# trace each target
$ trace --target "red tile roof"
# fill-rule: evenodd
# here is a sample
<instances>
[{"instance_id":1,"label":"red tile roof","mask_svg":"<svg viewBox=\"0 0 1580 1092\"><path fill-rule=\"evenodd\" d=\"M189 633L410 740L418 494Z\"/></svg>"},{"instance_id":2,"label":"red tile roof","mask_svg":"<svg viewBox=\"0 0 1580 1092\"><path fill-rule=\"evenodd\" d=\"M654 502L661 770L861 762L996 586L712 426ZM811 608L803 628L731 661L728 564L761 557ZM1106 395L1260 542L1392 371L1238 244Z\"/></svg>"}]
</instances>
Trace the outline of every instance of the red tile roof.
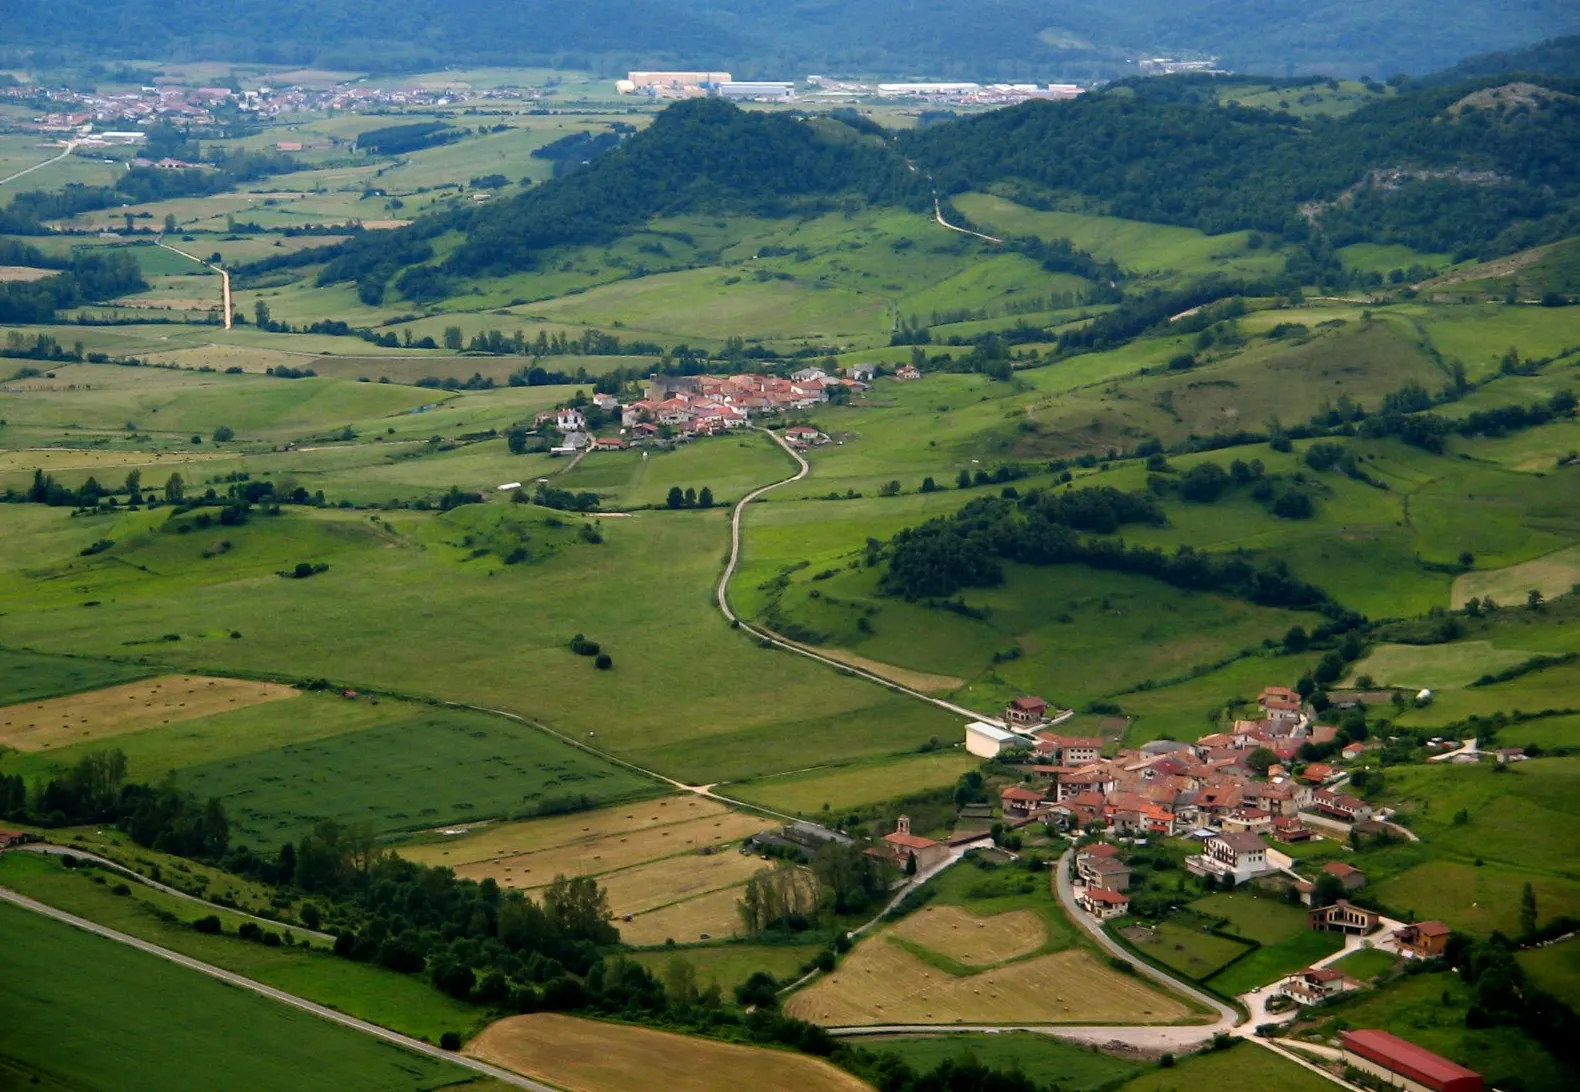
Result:
<instances>
[{"instance_id":1,"label":"red tile roof","mask_svg":"<svg viewBox=\"0 0 1580 1092\"><path fill-rule=\"evenodd\" d=\"M933 840L920 836L896 832L885 836L884 840L893 846L910 850L931 848L939 844Z\"/></svg>"},{"instance_id":2,"label":"red tile roof","mask_svg":"<svg viewBox=\"0 0 1580 1092\"><path fill-rule=\"evenodd\" d=\"M1128 895L1118 892L1103 888L1087 888L1084 896L1092 901L1113 905L1124 905L1130 901Z\"/></svg>"},{"instance_id":3,"label":"red tile roof","mask_svg":"<svg viewBox=\"0 0 1580 1092\"><path fill-rule=\"evenodd\" d=\"M1011 706L1021 711L1028 712L1040 713L1047 708L1047 701L1035 696L1018 696L1010 702Z\"/></svg>"},{"instance_id":4,"label":"red tile roof","mask_svg":"<svg viewBox=\"0 0 1580 1092\"><path fill-rule=\"evenodd\" d=\"M1396 1072L1438 1089L1471 1092L1479 1092L1483 1082L1481 1075L1452 1061L1380 1029L1361 1029L1341 1033L1341 1041L1347 1050Z\"/></svg>"}]
</instances>

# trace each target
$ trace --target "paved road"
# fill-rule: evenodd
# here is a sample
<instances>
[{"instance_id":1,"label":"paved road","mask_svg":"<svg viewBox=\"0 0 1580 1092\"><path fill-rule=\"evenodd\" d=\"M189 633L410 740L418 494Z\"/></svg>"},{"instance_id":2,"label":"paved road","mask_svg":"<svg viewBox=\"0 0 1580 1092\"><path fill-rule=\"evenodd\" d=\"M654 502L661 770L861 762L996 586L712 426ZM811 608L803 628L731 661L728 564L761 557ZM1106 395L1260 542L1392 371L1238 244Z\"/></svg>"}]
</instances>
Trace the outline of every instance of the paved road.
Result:
<instances>
[{"instance_id":1,"label":"paved road","mask_svg":"<svg viewBox=\"0 0 1580 1092\"><path fill-rule=\"evenodd\" d=\"M975 237L994 244L1001 244L1003 240L998 238L951 224L942 215L940 202L935 190L933 199L935 206L935 222L946 229Z\"/></svg>"},{"instance_id":2,"label":"paved road","mask_svg":"<svg viewBox=\"0 0 1580 1092\"><path fill-rule=\"evenodd\" d=\"M230 274L218 265L205 261L197 256L164 243L161 235L156 241L156 245L194 261L216 272L222 279L223 328L227 330L232 329L233 313Z\"/></svg>"},{"instance_id":3,"label":"paved road","mask_svg":"<svg viewBox=\"0 0 1580 1092\"><path fill-rule=\"evenodd\" d=\"M312 930L305 927L249 914L231 907L223 906L154 880L114 861L91 852L57 844L34 843L18 847L21 851L60 856L68 855L93 862L115 873L169 895L190 901L216 911L237 915L271 928L290 929L294 935L307 936L328 943L334 943L334 935Z\"/></svg>"},{"instance_id":4,"label":"paved road","mask_svg":"<svg viewBox=\"0 0 1580 1092\"><path fill-rule=\"evenodd\" d=\"M1211 1035L1203 1036L1203 1026L1138 1025L1100 1026L1068 1025L890 1025L886 1026L836 1027L826 1029L831 1035L841 1038L906 1034L988 1034L1012 1032L1030 1032L1094 1046L1120 1045L1149 1052L1181 1052L1198 1046Z\"/></svg>"},{"instance_id":5,"label":"paved road","mask_svg":"<svg viewBox=\"0 0 1580 1092\"><path fill-rule=\"evenodd\" d=\"M530 1092L560 1092L553 1087L478 1060L442 1049L234 973L53 908L5 888L0 888L0 899L80 929L129 946L227 983L256 993L345 1027L373 1036L411 1051L464 1067Z\"/></svg>"},{"instance_id":6,"label":"paved road","mask_svg":"<svg viewBox=\"0 0 1580 1092\"><path fill-rule=\"evenodd\" d=\"M1232 1030L1239 1021L1239 1014L1227 1004L1164 973L1139 960L1105 933L1102 925L1078 906L1074 898L1073 885L1069 877L1069 864L1075 852L1072 846L1056 861L1054 882L1056 893L1067 915L1081 926L1106 951L1131 963L1137 972L1172 991L1187 996L1213 1009L1220 1018L1212 1025L1200 1025L1192 1029L1200 1033L1200 1038L1209 1038L1218 1032Z\"/></svg>"},{"instance_id":7,"label":"paved road","mask_svg":"<svg viewBox=\"0 0 1580 1092\"><path fill-rule=\"evenodd\" d=\"M75 142L68 142L64 151L54 157L31 166L4 178L0 178L0 185L3 185L37 170L59 161L71 155L76 146Z\"/></svg>"},{"instance_id":8,"label":"paved road","mask_svg":"<svg viewBox=\"0 0 1580 1092\"><path fill-rule=\"evenodd\" d=\"M999 719L907 687L874 672L855 667L796 642L764 627L742 620L735 613L728 602L728 586L738 567L741 550L743 512L749 503L773 489L806 478L811 470L806 460L778 434L770 430L764 430L798 465L798 473L754 490L737 503L731 515L731 547L725 568L716 590L717 603L724 617L744 631L779 648L796 653L846 673L866 679L954 714L995 725L1002 725Z\"/></svg>"}]
</instances>

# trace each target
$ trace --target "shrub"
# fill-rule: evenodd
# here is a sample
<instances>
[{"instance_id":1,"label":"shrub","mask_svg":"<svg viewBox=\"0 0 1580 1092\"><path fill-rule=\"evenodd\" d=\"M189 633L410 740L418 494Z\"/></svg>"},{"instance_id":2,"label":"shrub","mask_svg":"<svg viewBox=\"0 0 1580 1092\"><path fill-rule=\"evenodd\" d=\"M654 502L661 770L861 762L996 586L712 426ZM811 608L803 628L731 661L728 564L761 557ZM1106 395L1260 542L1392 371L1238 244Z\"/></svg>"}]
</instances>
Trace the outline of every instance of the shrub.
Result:
<instances>
[{"instance_id":1,"label":"shrub","mask_svg":"<svg viewBox=\"0 0 1580 1092\"><path fill-rule=\"evenodd\" d=\"M440 1047L445 1050L452 1051L459 1051L463 1042L459 1033L452 1031L447 1031L441 1034L440 1041Z\"/></svg>"},{"instance_id":2,"label":"shrub","mask_svg":"<svg viewBox=\"0 0 1580 1092\"><path fill-rule=\"evenodd\" d=\"M595 659L595 667L599 670L610 670L612 667L612 657L606 653L599 653Z\"/></svg>"},{"instance_id":3,"label":"shrub","mask_svg":"<svg viewBox=\"0 0 1580 1092\"><path fill-rule=\"evenodd\" d=\"M198 919L192 923L194 930L200 933L210 935L216 935L222 932L222 924L219 916L211 914Z\"/></svg>"}]
</instances>

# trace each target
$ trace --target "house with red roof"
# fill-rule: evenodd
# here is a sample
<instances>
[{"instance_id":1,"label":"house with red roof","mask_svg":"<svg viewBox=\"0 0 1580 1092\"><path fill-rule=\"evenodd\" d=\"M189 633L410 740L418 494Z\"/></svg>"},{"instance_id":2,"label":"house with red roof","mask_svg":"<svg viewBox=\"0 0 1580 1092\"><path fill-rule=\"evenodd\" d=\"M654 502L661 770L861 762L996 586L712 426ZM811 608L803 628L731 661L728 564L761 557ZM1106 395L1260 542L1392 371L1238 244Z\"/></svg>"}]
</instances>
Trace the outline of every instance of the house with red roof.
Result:
<instances>
[{"instance_id":1,"label":"house with red roof","mask_svg":"<svg viewBox=\"0 0 1580 1092\"><path fill-rule=\"evenodd\" d=\"M1075 899L1080 906L1099 920L1104 921L1123 916L1128 911L1129 895L1099 887L1087 887Z\"/></svg>"},{"instance_id":2,"label":"house with red roof","mask_svg":"<svg viewBox=\"0 0 1580 1092\"><path fill-rule=\"evenodd\" d=\"M1276 987L1276 991L1284 994L1303 1004L1315 1004L1355 988L1358 984L1334 968L1308 968L1291 976Z\"/></svg>"},{"instance_id":3,"label":"house with red roof","mask_svg":"<svg viewBox=\"0 0 1580 1092\"><path fill-rule=\"evenodd\" d=\"M1481 1075L1450 1060L1380 1029L1359 1029L1339 1033L1345 1063L1394 1087L1431 1092L1483 1092L1484 1080Z\"/></svg>"},{"instance_id":4,"label":"house with red roof","mask_svg":"<svg viewBox=\"0 0 1580 1092\"><path fill-rule=\"evenodd\" d=\"M1022 695L1011 700L1005 708L1004 717L1006 724L1012 728L1030 728L1039 726L1047 720L1048 703L1043 699L1034 695Z\"/></svg>"},{"instance_id":5,"label":"house with red roof","mask_svg":"<svg viewBox=\"0 0 1580 1092\"><path fill-rule=\"evenodd\" d=\"M1395 931L1392 938L1403 955L1418 958L1431 958L1442 955L1453 930L1440 921L1427 921L1412 924Z\"/></svg>"},{"instance_id":6,"label":"house with red roof","mask_svg":"<svg viewBox=\"0 0 1580 1092\"><path fill-rule=\"evenodd\" d=\"M1005 817L1022 818L1044 806L1046 802L1043 792L1019 786L1004 789L1001 793L1001 810Z\"/></svg>"},{"instance_id":7,"label":"house with red roof","mask_svg":"<svg viewBox=\"0 0 1580 1092\"><path fill-rule=\"evenodd\" d=\"M924 871L946 859L948 854L948 848L945 844L911 833L910 817L902 815L897 819L897 829L883 838L889 856L903 869L913 856L919 871Z\"/></svg>"}]
</instances>

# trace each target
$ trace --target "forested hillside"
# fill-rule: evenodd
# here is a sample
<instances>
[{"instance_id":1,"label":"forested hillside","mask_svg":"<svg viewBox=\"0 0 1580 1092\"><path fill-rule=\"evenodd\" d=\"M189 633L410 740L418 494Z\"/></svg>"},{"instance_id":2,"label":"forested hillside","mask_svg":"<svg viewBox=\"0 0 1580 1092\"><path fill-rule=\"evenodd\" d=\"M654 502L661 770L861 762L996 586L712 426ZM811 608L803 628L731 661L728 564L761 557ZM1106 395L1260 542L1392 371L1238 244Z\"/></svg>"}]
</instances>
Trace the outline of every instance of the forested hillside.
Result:
<instances>
[{"instance_id":1,"label":"forested hillside","mask_svg":"<svg viewBox=\"0 0 1580 1092\"><path fill-rule=\"evenodd\" d=\"M1212 78L1123 83L1067 103L1036 102L880 139L829 121L742 110L717 99L675 104L650 126L577 170L480 210L462 207L420 219L405 231L363 236L331 251L304 252L265 263L306 265L331 258L318 283L357 282L365 300L380 298L388 282L416 301L444 298L455 278L535 269L550 248L609 242L659 216L690 212L746 213L767 218L828 211L842 203L928 208L933 184L944 197L997 184L1034 208L1074 202L1101 213L1217 233L1252 229L1282 248L1293 283L1327 283L1340 274L1333 249L1359 241L1398 243L1426 251L1488 258L1580 233L1580 82L1554 81L1511 99L1492 94L1496 81L1412 90L1385 97L1345 118L1297 119L1284 113L1219 105ZM465 235L439 264L428 241L453 230Z\"/></svg>"},{"instance_id":2,"label":"forested hillside","mask_svg":"<svg viewBox=\"0 0 1580 1092\"><path fill-rule=\"evenodd\" d=\"M969 6L956 0L867 0L859 4L831 4L824 0L716 0L703 6L680 0L513 0L459 0L441 5L394 0L379 4L375 22L366 20L366 6L346 0L238 0L221 6L191 0L58 0L52 4L11 5L0 25L0 46L22 54L229 59L392 71L485 63L541 63L615 71L626 65L729 66L752 76L791 77L808 72L950 76L973 78L1117 77L1134 71L1134 58L1161 53L1214 54L1232 68L1278 74L1423 72L1449 64L1475 50L1516 48L1542 37L1580 31L1580 10L1564 0L1469 0L1455 5L1450 19L1433 0L1231 0L1138 0L1124 5L1097 0L1006 0Z\"/></svg>"}]
</instances>

